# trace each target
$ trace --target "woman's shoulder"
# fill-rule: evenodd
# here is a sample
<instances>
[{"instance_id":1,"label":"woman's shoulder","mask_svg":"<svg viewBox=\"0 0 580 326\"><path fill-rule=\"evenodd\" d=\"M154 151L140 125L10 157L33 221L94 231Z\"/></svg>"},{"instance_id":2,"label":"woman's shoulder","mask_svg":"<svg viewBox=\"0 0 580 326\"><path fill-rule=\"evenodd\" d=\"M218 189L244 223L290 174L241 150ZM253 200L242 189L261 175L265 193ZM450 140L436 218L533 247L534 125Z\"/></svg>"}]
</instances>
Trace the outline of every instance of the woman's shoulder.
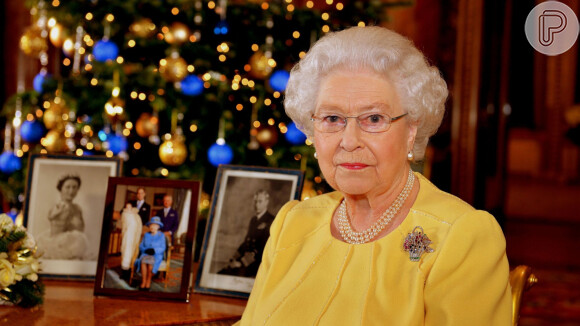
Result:
<instances>
[{"instance_id":1,"label":"woman's shoulder","mask_svg":"<svg viewBox=\"0 0 580 326\"><path fill-rule=\"evenodd\" d=\"M303 201L299 201L295 200L287 203L279 211L271 228L271 234L281 238L284 243L289 243L300 242L315 234L322 229L327 228L331 220L331 216L343 197L339 192L332 192L330 193L316 196Z\"/></svg>"},{"instance_id":2,"label":"woman's shoulder","mask_svg":"<svg viewBox=\"0 0 580 326\"><path fill-rule=\"evenodd\" d=\"M417 173L420 183L420 189L416 200L411 209L415 212L439 220L444 223L449 224L453 224L459 219L464 217L477 216L481 217L486 216L494 219L490 214L484 211L477 210L469 204L461 199L447 192L441 190L422 175Z\"/></svg>"}]
</instances>

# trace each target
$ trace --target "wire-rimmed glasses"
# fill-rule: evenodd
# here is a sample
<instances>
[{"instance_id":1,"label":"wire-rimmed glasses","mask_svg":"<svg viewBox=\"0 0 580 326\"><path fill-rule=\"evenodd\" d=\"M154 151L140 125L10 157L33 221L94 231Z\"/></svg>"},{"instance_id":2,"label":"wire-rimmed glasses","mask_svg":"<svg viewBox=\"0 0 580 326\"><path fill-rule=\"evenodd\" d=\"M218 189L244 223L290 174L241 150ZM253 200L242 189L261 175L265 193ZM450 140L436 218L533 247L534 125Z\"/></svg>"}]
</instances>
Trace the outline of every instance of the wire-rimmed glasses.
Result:
<instances>
[{"instance_id":1,"label":"wire-rimmed glasses","mask_svg":"<svg viewBox=\"0 0 580 326\"><path fill-rule=\"evenodd\" d=\"M349 116L345 117L335 114L319 116L312 115L311 120L313 123L316 130L323 133L333 133L341 131L345 129L349 118L356 120L361 130L371 133L376 133L385 132L390 128L391 124L407 115L407 113L391 118L388 114L372 113L366 113L358 116Z\"/></svg>"}]
</instances>

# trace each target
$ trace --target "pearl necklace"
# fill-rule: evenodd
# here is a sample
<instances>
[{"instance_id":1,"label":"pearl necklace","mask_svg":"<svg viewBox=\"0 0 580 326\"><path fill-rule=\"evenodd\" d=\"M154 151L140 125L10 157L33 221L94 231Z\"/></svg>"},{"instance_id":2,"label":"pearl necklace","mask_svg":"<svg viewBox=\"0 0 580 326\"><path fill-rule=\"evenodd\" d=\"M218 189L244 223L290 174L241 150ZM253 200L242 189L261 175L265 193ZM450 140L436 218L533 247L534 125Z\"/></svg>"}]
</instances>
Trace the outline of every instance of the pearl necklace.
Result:
<instances>
[{"instance_id":1,"label":"pearl necklace","mask_svg":"<svg viewBox=\"0 0 580 326\"><path fill-rule=\"evenodd\" d=\"M382 215L379 219L368 228L366 230L359 232L354 231L350 223L346 206L346 202L343 198L338 210L338 228L341 235L345 242L352 244L360 244L369 242L377 236L391 221L395 215L399 212L412 189L415 178L411 169L409 169L408 178L404 188L391 205Z\"/></svg>"}]
</instances>

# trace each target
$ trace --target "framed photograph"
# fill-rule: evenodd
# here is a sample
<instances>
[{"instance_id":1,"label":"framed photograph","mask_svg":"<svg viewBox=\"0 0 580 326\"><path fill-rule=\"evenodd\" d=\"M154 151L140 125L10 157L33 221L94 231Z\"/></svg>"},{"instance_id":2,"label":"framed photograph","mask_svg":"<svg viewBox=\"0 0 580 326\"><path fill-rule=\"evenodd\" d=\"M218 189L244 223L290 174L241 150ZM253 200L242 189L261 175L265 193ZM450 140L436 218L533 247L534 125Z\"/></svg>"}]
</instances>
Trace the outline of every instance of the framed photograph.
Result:
<instances>
[{"instance_id":1,"label":"framed photograph","mask_svg":"<svg viewBox=\"0 0 580 326\"><path fill-rule=\"evenodd\" d=\"M300 199L304 175L303 171L297 170L227 165L221 165L218 169L196 281L195 292L247 298L251 291L269 233L270 226L280 208L287 202L296 199Z\"/></svg>"},{"instance_id":2,"label":"framed photograph","mask_svg":"<svg viewBox=\"0 0 580 326\"><path fill-rule=\"evenodd\" d=\"M108 177L120 175L122 161L118 158L88 156L46 155L32 154L29 160L25 202L23 214L23 223L36 240L41 256L42 267L41 274L50 277L61 277L94 278L96 270Z\"/></svg>"},{"instance_id":3,"label":"framed photograph","mask_svg":"<svg viewBox=\"0 0 580 326\"><path fill-rule=\"evenodd\" d=\"M186 302L191 287L194 238L200 191L200 183L196 181L170 180L163 179L111 177L108 184L97 271L94 291L95 295L106 295L139 298L181 300ZM159 197L161 197L160 205L155 205Z\"/></svg>"}]
</instances>

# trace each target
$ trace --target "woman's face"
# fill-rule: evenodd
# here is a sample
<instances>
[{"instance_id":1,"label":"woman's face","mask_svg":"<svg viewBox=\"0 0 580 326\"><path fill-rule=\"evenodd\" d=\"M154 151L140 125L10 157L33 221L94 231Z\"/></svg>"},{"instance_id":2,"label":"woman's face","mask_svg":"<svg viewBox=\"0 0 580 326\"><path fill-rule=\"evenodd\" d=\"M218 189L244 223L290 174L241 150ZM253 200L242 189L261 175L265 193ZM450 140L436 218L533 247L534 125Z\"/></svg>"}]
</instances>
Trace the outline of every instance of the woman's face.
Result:
<instances>
[{"instance_id":1,"label":"woman's face","mask_svg":"<svg viewBox=\"0 0 580 326\"><path fill-rule=\"evenodd\" d=\"M408 168L407 154L412 148L417 127L409 123L408 117L392 122L387 132L371 133L361 130L356 119L347 119L346 127L341 131L333 133L324 133L314 129L314 142L321 170L329 184L335 189L352 196L364 195L362 196L376 195L386 192L407 176ZM388 114L391 118L406 113L401 107L398 95L390 82L376 74L365 71L352 72L336 71L325 77L322 81L315 109L315 117L334 115L345 117L356 117L367 113Z\"/></svg>"},{"instance_id":2,"label":"woman's face","mask_svg":"<svg viewBox=\"0 0 580 326\"><path fill-rule=\"evenodd\" d=\"M152 233L156 233L160 228L160 226L159 225L155 223L151 223L149 226L150 230Z\"/></svg>"},{"instance_id":3,"label":"woman's face","mask_svg":"<svg viewBox=\"0 0 580 326\"><path fill-rule=\"evenodd\" d=\"M63 200L72 201L76 196L79 189L79 185L77 181L73 179L67 179L63 184L61 190L61 197Z\"/></svg>"}]
</instances>

